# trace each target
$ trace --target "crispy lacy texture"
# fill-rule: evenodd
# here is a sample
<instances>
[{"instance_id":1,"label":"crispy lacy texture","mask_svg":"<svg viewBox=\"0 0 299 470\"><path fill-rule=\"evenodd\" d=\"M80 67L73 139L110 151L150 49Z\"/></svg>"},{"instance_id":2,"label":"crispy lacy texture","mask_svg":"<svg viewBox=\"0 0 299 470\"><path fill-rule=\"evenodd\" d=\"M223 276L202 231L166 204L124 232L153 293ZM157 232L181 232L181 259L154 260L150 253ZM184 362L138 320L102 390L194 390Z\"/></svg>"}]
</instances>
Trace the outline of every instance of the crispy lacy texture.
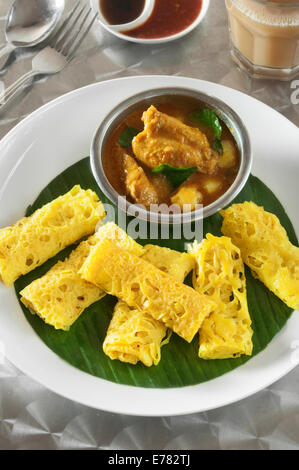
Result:
<instances>
[{"instance_id":1,"label":"crispy lacy texture","mask_svg":"<svg viewBox=\"0 0 299 470\"><path fill-rule=\"evenodd\" d=\"M82 279L78 272L89 255L91 248L95 246L98 242L104 239L113 240L115 244L128 250L134 253L138 256L143 253L143 248L130 237L114 223L108 223L100 228L98 232L87 240L82 242L70 255L66 260L59 262L42 277L32 282L31 284L21 291L21 300L25 306L29 308L31 312L39 315L46 323L51 325L58 329L68 330L70 327L79 317L86 308L101 298L106 294L104 290Z\"/></svg>"},{"instance_id":2,"label":"crispy lacy texture","mask_svg":"<svg viewBox=\"0 0 299 470\"><path fill-rule=\"evenodd\" d=\"M147 366L157 365L160 361L161 357L161 347L168 342L167 327L160 321L156 320L146 312L135 308L130 307L123 301L119 301L116 305L110 325L103 346L104 351L112 360L117 359L123 362L128 362L132 364L136 364L140 361ZM188 273L193 269L194 263L194 258L186 253L182 253L163 247L151 245L144 246L145 251L142 258L155 266L159 269L171 275L178 281L183 282Z\"/></svg>"},{"instance_id":3,"label":"crispy lacy texture","mask_svg":"<svg viewBox=\"0 0 299 470\"><path fill-rule=\"evenodd\" d=\"M148 314L138 309L130 307L123 301L118 301L115 307L103 346L104 353L113 360L115 359L136 365L138 361L149 367L160 362L161 354L161 346L166 343L162 341L166 337L167 329L163 323L156 320Z\"/></svg>"},{"instance_id":4,"label":"crispy lacy texture","mask_svg":"<svg viewBox=\"0 0 299 470\"><path fill-rule=\"evenodd\" d=\"M97 224L105 215L103 207L96 194L90 190L82 190L78 184L71 191L47 204L30 216L22 219L12 226L0 230L0 277L6 285L12 285L19 276L26 274L38 267L69 245L88 235L93 233Z\"/></svg>"},{"instance_id":5,"label":"crispy lacy texture","mask_svg":"<svg viewBox=\"0 0 299 470\"><path fill-rule=\"evenodd\" d=\"M122 229L119 226L112 222L109 222L103 225L98 229L97 234L99 241L104 240L108 240L114 243L120 248L129 252L137 256L140 256L144 254L144 248L139 244L132 238Z\"/></svg>"},{"instance_id":6,"label":"crispy lacy texture","mask_svg":"<svg viewBox=\"0 0 299 470\"><path fill-rule=\"evenodd\" d=\"M166 114L160 112L152 105L148 110L144 112L142 119L145 125L144 131L138 134L133 140L132 145L134 153L139 160L149 167L153 169L162 164L167 163L179 168L183 168L193 166L197 166L199 170L205 173L213 173L217 162L215 156L211 150L207 137L199 129L193 128L184 124L179 120Z\"/></svg>"},{"instance_id":7,"label":"crispy lacy texture","mask_svg":"<svg viewBox=\"0 0 299 470\"><path fill-rule=\"evenodd\" d=\"M91 246L97 242L97 237L94 235L87 240L81 243L64 262L60 261L54 266L42 277L34 281L20 292L22 303L34 313L38 314L46 323L53 326L57 329L68 330L71 326L88 306L95 302L106 294L103 290L90 283L83 280L78 273L78 271L89 253Z\"/></svg>"},{"instance_id":8,"label":"crispy lacy texture","mask_svg":"<svg viewBox=\"0 0 299 470\"><path fill-rule=\"evenodd\" d=\"M279 219L273 214L266 211L252 202L246 202L242 204L235 204L221 212L223 219L222 231L224 235L230 236L234 244L240 248L243 260L250 268L254 276L264 283L267 288L269 289L291 308L295 309L299 309L299 248L291 244L285 230L281 225Z\"/></svg>"},{"instance_id":9,"label":"crispy lacy texture","mask_svg":"<svg viewBox=\"0 0 299 470\"><path fill-rule=\"evenodd\" d=\"M144 252L142 256L142 259L149 262L162 271L166 273L175 278L178 282L183 282L186 277L194 267L195 263L193 258L190 254L186 253L182 253L168 248L155 245L146 245L144 248Z\"/></svg>"},{"instance_id":10,"label":"crispy lacy texture","mask_svg":"<svg viewBox=\"0 0 299 470\"><path fill-rule=\"evenodd\" d=\"M214 304L205 296L199 294L189 287L179 282L146 261L135 256L130 253L119 248L108 240L104 240L93 249L79 272L84 279L102 288L107 292L126 302L129 306L143 310L149 314L155 319L161 321L168 327L190 343L198 331L203 321L212 311Z\"/></svg>"},{"instance_id":11,"label":"crispy lacy texture","mask_svg":"<svg viewBox=\"0 0 299 470\"><path fill-rule=\"evenodd\" d=\"M248 309L246 293L246 280L244 272L244 267L239 249L233 245L230 239L226 237L215 237L208 233L206 238L199 245L196 241L190 249L196 260L196 268L194 272L193 281L194 288L200 293L208 296L217 304L214 312L203 322L200 332L200 338L199 357L206 359L220 359L237 357L243 354L252 355L252 336L251 321Z\"/></svg>"}]
</instances>

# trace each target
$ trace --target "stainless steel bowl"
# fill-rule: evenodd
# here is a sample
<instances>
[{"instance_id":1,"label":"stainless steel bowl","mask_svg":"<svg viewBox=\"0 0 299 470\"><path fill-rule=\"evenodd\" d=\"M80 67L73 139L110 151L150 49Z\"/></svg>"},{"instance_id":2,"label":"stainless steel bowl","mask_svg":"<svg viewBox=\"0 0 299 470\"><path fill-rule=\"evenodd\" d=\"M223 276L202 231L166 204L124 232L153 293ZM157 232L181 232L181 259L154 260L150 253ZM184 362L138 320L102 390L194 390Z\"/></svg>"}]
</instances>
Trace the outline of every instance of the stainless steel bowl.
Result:
<instances>
[{"instance_id":1,"label":"stainless steel bowl","mask_svg":"<svg viewBox=\"0 0 299 470\"><path fill-rule=\"evenodd\" d=\"M104 119L97 130L92 142L90 155L92 172L100 188L110 201L131 216L136 216L137 212L140 219L157 223L166 223L175 224L196 221L211 216L230 203L238 194L242 189L247 181L250 173L252 162L252 154L249 136L247 131L241 119L227 104L215 97L194 89L178 87L171 88L161 88L144 91L129 98L113 109ZM129 202L124 198L120 198L120 196L107 179L103 166L103 151L105 147L107 139L116 126L128 115L135 110L143 106L157 103L167 95L174 95L182 97L191 97L203 103L213 110L232 132L240 152L241 159L239 171L234 182L228 190L218 199L201 210L197 210L180 214L167 214L151 212Z\"/></svg>"}]
</instances>

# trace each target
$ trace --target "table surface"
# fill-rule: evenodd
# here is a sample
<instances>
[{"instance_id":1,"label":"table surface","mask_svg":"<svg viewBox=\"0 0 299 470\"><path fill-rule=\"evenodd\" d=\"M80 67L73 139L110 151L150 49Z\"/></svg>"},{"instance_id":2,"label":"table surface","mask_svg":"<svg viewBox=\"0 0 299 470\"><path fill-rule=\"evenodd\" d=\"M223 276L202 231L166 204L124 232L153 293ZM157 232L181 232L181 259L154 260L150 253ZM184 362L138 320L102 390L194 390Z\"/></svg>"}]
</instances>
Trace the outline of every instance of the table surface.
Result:
<instances>
[{"instance_id":1,"label":"table surface","mask_svg":"<svg viewBox=\"0 0 299 470\"><path fill-rule=\"evenodd\" d=\"M65 399L51 392L18 370L6 360L0 358L0 449L171 449L180 450L203 449L299 449L299 371L298 367L274 385L245 400L217 410L180 417L146 418L112 414L95 410ZM270 105L299 126L299 105L291 104L292 84L250 79L235 67L230 57L227 18L223 0L212 0L209 11L203 23L193 32L184 38L169 44L153 46L143 46L119 40L95 25L73 62L59 75L37 83L0 116L0 139L25 116L44 104L65 93L91 83L118 77L151 74L163 74L193 77L216 82L240 90ZM6 85L30 69L33 50L22 50L16 54L16 60L1 79ZM12 1L2 0L0 6L0 45L4 40L5 16ZM67 8L75 1L67 0Z\"/></svg>"}]
</instances>

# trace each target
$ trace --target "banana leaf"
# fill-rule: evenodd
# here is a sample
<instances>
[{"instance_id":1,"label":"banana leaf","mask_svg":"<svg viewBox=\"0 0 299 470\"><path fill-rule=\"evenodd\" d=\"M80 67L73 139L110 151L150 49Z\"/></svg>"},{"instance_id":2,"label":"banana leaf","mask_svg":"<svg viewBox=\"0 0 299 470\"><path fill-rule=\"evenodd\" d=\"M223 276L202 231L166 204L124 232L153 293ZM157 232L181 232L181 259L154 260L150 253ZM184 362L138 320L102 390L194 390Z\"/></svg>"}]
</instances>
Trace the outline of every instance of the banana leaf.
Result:
<instances>
[{"instance_id":1,"label":"banana leaf","mask_svg":"<svg viewBox=\"0 0 299 470\"><path fill-rule=\"evenodd\" d=\"M28 309L20 302L24 314L35 332L50 349L74 367L98 377L121 384L144 387L161 388L179 387L197 384L216 378L242 365L251 358L245 357L231 359L206 361L198 358L198 334L190 345L175 334L172 335L170 343L162 348L162 359L158 366L148 368L141 364L131 365L111 360L103 353L102 346L115 304L117 299L108 295L85 310L68 332L57 330L46 324L36 315L32 315ZM246 267L247 287L249 309L253 324L253 357L261 352L284 326L293 312L261 283L251 275L250 271ZM86 189L90 188L97 192L103 202L110 203L99 189L91 172L88 156L67 169L53 180L41 193L34 203L27 210L27 216L45 204L68 191L77 183ZM296 234L284 209L271 190L256 177L251 175L246 185L234 202L253 201L267 210L276 214L285 228L292 243L298 245ZM31 282L46 273L58 260L62 260L69 255L74 246L67 248L43 265L27 275L20 278L15 284L15 289L18 296L20 291ZM136 240L143 244L154 243L184 252L186 239L174 240L170 236L168 240ZM204 234L209 233L220 236L222 219L217 213L204 221Z\"/></svg>"}]
</instances>

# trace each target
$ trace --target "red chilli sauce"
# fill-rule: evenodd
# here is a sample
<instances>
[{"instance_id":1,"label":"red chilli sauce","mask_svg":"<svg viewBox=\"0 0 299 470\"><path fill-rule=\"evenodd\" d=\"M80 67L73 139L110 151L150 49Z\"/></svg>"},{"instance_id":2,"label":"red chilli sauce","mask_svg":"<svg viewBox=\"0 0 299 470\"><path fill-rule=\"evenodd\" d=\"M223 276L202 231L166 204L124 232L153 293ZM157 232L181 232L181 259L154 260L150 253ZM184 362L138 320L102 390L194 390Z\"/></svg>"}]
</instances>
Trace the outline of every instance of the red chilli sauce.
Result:
<instances>
[{"instance_id":1,"label":"red chilli sauce","mask_svg":"<svg viewBox=\"0 0 299 470\"><path fill-rule=\"evenodd\" d=\"M151 16L144 24L133 30L123 33L132 37L146 39L154 39L174 35L188 28L196 19L198 17L202 7L202 0L156 0L154 8Z\"/></svg>"}]
</instances>

